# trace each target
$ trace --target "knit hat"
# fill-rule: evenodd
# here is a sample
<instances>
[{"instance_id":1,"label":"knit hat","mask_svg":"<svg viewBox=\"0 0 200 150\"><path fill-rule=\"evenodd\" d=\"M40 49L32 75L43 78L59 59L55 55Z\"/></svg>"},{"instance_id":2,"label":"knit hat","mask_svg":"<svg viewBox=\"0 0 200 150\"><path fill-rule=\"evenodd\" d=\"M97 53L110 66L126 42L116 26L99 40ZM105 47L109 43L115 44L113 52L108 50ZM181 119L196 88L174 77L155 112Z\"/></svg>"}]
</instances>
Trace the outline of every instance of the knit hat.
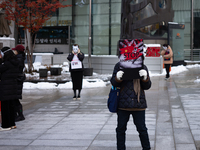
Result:
<instances>
[{"instance_id":1,"label":"knit hat","mask_svg":"<svg viewBox=\"0 0 200 150\"><path fill-rule=\"evenodd\" d=\"M23 45L18 45L14 48L11 49L14 50L25 52L24 51L25 49Z\"/></svg>"}]
</instances>

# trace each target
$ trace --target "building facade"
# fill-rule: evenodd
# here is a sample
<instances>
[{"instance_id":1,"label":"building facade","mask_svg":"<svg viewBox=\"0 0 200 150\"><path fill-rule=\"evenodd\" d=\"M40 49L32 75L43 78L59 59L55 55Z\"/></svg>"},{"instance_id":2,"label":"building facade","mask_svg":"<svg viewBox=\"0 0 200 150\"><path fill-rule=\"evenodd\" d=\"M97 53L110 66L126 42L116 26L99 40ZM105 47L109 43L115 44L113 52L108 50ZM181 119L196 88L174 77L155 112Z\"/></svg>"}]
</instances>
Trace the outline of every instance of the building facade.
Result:
<instances>
[{"instance_id":1,"label":"building facade","mask_svg":"<svg viewBox=\"0 0 200 150\"><path fill-rule=\"evenodd\" d=\"M191 51L196 52L200 51L200 0L91 0L91 54L96 55L116 55L117 51L117 43L120 38L143 38L145 44L161 44L168 43L169 39L168 38L169 31L168 26L168 22L178 23L184 25L183 36L183 48L182 50L185 58L191 59L190 55ZM34 52L55 52L55 50L62 53L69 53L71 50L71 45L75 43L80 45L80 49L87 55L88 51L89 23L90 4L90 0L67 0L64 4L72 4L72 7L62 8L57 11L44 25L44 28L39 31L35 42L36 44ZM131 33L131 36L123 36ZM21 30L22 34L23 36L23 30ZM200 59L198 57L194 59ZM18 43L20 43L18 38Z\"/></svg>"}]
</instances>

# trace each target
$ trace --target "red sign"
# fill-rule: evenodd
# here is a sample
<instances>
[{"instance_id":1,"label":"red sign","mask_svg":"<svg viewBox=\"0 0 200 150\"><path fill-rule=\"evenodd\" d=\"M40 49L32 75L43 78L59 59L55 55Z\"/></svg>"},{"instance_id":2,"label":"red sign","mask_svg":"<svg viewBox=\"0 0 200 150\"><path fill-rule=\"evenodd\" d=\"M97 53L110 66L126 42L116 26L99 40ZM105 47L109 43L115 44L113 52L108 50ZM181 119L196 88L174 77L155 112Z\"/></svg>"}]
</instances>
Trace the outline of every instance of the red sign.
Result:
<instances>
[{"instance_id":1,"label":"red sign","mask_svg":"<svg viewBox=\"0 0 200 150\"><path fill-rule=\"evenodd\" d=\"M137 47L135 52L133 52L134 48L133 46L128 46L128 47L120 49L121 50L121 54L123 54L125 58L125 62L127 60L137 59L141 56L144 55L140 52L140 48L139 50Z\"/></svg>"},{"instance_id":2,"label":"red sign","mask_svg":"<svg viewBox=\"0 0 200 150\"><path fill-rule=\"evenodd\" d=\"M147 48L146 57L160 57L160 47L149 47Z\"/></svg>"}]
</instances>

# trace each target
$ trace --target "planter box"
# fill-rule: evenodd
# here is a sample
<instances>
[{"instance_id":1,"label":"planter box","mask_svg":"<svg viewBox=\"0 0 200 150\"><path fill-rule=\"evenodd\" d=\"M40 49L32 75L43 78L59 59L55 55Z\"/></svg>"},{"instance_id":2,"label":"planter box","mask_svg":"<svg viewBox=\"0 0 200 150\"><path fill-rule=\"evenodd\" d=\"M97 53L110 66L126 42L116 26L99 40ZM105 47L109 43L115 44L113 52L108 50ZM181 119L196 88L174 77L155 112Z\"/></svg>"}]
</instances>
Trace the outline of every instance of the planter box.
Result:
<instances>
[{"instance_id":1,"label":"planter box","mask_svg":"<svg viewBox=\"0 0 200 150\"><path fill-rule=\"evenodd\" d=\"M47 77L48 73L47 75L48 71L47 69L39 69L39 75L42 79L43 78Z\"/></svg>"},{"instance_id":2,"label":"planter box","mask_svg":"<svg viewBox=\"0 0 200 150\"><path fill-rule=\"evenodd\" d=\"M83 75L86 76L92 76L93 74L93 68L84 68L84 70Z\"/></svg>"},{"instance_id":3,"label":"planter box","mask_svg":"<svg viewBox=\"0 0 200 150\"><path fill-rule=\"evenodd\" d=\"M51 75L61 75L61 72L62 68L50 68Z\"/></svg>"}]
</instances>

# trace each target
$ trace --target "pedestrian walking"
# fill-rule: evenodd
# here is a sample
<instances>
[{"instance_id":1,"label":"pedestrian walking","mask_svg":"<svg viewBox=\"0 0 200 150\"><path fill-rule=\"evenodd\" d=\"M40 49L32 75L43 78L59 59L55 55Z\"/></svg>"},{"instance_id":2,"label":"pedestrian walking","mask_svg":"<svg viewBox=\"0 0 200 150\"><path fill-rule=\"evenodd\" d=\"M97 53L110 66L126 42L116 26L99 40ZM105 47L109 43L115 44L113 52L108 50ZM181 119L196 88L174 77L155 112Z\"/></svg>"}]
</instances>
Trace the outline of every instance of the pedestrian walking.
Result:
<instances>
[{"instance_id":1,"label":"pedestrian walking","mask_svg":"<svg viewBox=\"0 0 200 150\"><path fill-rule=\"evenodd\" d=\"M132 115L133 119L133 121L137 129L143 150L147 150L151 149L150 146L149 138L146 125L145 122L145 109L147 108L147 104L144 90L148 90L151 86L151 82L147 68L144 64L142 69L139 71L139 75L142 79L123 80L122 77L124 73L120 68L120 62L119 62L115 65L114 70L110 81L113 87L120 87L120 96L118 106L117 117L117 126L116 130L117 144L117 150L125 150L126 148L125 143L126 135L127 123L129 120L130 115Z\"/></svg>"},{"instance_id":2,"label":"pedestrian walking","mask_svg":"<svg viewBox=\"0 0 200 150\"><path fill-rule=\"evenodd\" d=\"M165 78L166 80L170 78L170 73L169 75L171 65L173 64L173 52L171 48L168 44L163 44L163 49L165 49L161 51L161 54L163 58L163 62L166 70L166 77Z\"/></svg>"},{"instance_id":3,"label":"pedestrian walking","mask_svg":"<svg viewBox=\"0 0 200 150\"><path fill-rule=\"evenodd\" d=\"M10 130L16 128L15 121L15 101L17 98L17 79L19 72L19 64L16 56L12 50L11 51L10 47L3 47L0 52L0 58L2 63L0 65L0 72L1 76L0 87L0 93L1 109L1 113L2 121L0 131Z\"/></svg>"},{"instance_id":4,"label":"pedestrian walking","mask_svg":"<svg viewBox=\"0 0 200 150\"><path fill-rule=\"evenodd\" d=\"M73 86L72 88L74 92L74 95L73 100L80 100L80 95L82 88L83 75L84 67L82 62L84 58L84 53L81 52L79 48L79 45L78 44L74 44L73 47L73 49L71 53L70 52L67 58L70 62L70 66L69 70L71 74L71 77ZM76 90L78 90L78 95L77 97Z\"/></svg>"},{"instance_id":5,"label":"pedestrian walking","mask_svg":"<svg viewBox=\"0 0 200 150\"><path fill-rule=\"evenodd\" d=\"M21 104L19 99L22 99L22 93L23 87L23 83L26 78L25 74L24 73L24 69L25 65L24 63L25 59L25 55L24 51L25 49L23 45L18 45L14 48L12 48L12 49L16 55L17 58L19 62L19 72L20 72L17 79L18 87L18 92L17 90L18 94L17 92L18 96L18 99L15 100L15 122L21 121L26 119L25 118L23 114L23 108L22 104Z\"/></svg>"}]
</instances>

